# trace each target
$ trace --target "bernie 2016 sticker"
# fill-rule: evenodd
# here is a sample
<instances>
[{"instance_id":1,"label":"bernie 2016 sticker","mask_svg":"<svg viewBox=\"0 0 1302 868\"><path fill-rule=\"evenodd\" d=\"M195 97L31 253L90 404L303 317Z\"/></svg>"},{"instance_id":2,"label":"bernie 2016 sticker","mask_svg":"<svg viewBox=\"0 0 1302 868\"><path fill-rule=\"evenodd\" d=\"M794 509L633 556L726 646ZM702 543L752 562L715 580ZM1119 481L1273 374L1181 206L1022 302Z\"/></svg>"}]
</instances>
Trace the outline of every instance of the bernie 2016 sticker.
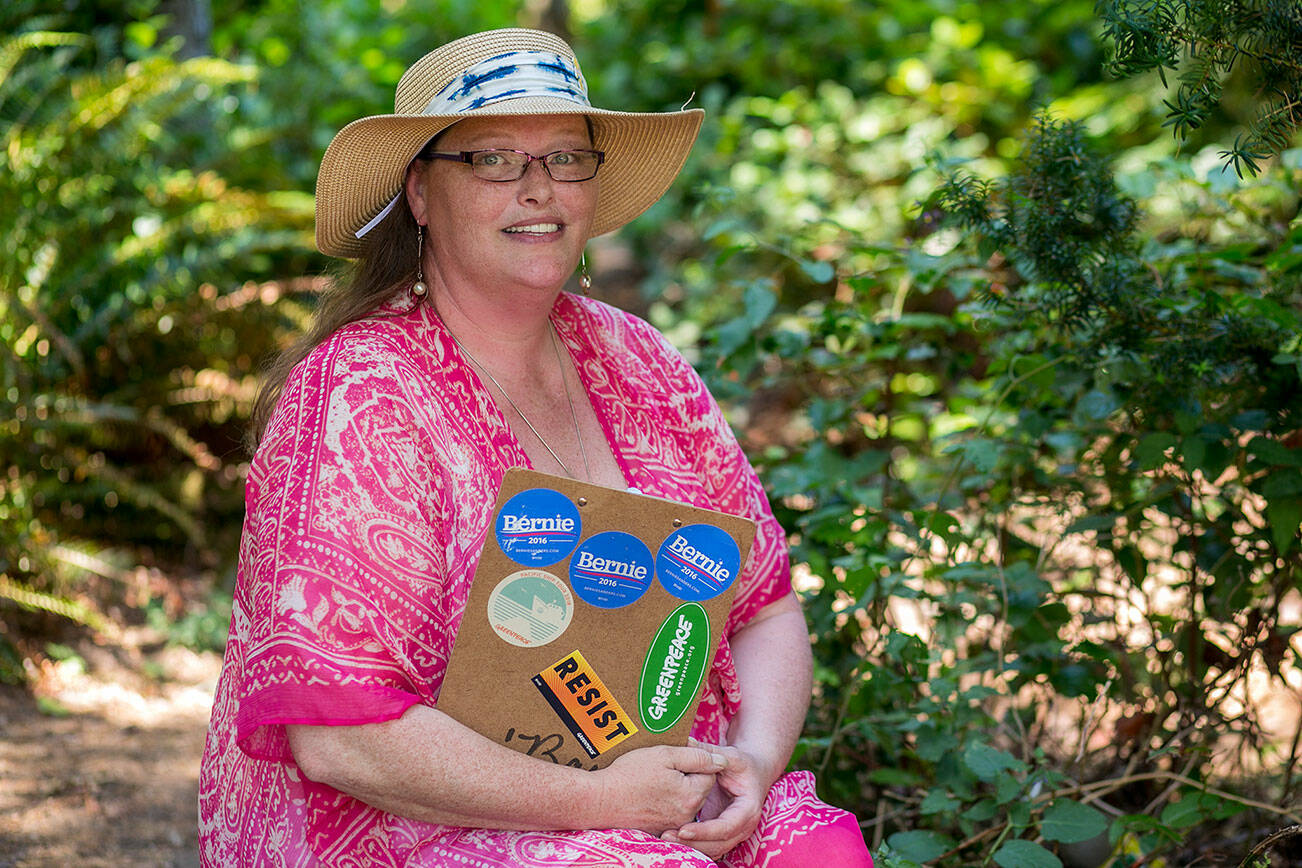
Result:
<instances>
[{"instance_id":1,"label":"bernie 2016 sticker","mask_svg":"<svg viewBox=\"0 0 1302 868\"><path fill-rule=\"evenodd\" d=\"M497 544L509 558L522 566L533 567L547 566L561 561L572 552L580 537L581 523L577 507L570 499L552 489L538 488L520 492L509 499L499 512L494 528Z\"/></svg>"},{"instance_id":2,"label":"bernie 2016 sticker","mask_svg":"<svg viewBox=\"0 0 1302 868\"><path fill-rule=\"evenodd\" d=\"M707 613L698 603L690 602L680 606L671 613L656 633L644 662L639 689L639 713L644 726L652 733L662 733L673 727L683 716L695 698L705 671L710 639L710 627Z\"/></svg>"},{"instance_id":3,"label":"bernie 2016 sticker","mask_svg":"<svg viewBox=\"0 0 1302 868\"><path fill-rule=\"evenodd\" d=\"M574 614L574 600L567 586L557 577L542 570L524 569L505 577L491 592L487 606L488 619L496 634L506 642L519 647L534 647L544 645L559 637L568 627Z\"/></svg>"},{"instance_id":4,"label":"bernie 2016 sticker","mask_svg":"<svg viewBox=\"0 0 1302 868\"><path fill-rule=\"evenodd\" d=\"M626 606L641 597L650 584L654 569L651 555L646 545L633 535L617 531L608 531L591 536L575 551L569 565L569 578L575 593L587 603L601 608L612 609Z\"/></svg>"},{"instance_id":5,"label":"bernie 2016 sticker","mask_svg":"<svg viewBox=\"0 0 1302 868\"><path fill-rule=\"evenodd\" d=\"M531 678L532 682L590 757L595 758L637 732L638 728L580 652L576 650Z\"/></svg>"},{"instance_id":6,"label":"bernie 2016 sticker","mask_svg":"<svg viewBox=\"0 0 1302 868\"><path fill-rule=\"evenodd\" d=\"M735 579L740 568L740 551L734 539L721 529L712 525L696 524L678 529L665 540L660 547L656 561L656 572L661 583L670 594L681 599L692 601L703 601L713 598L727 589Z\"/></svg>"}]
</instances>

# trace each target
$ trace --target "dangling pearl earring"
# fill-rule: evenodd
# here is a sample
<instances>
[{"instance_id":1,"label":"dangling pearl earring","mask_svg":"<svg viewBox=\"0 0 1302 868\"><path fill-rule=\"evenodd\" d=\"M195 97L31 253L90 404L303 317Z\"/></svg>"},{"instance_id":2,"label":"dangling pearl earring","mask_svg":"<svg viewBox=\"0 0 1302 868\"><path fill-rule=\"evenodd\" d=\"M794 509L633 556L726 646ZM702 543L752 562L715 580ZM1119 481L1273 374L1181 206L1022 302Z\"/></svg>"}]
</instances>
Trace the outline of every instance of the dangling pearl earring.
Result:
<instances>
[{"instance_id":1,"label":"dangling pearl earring","mask_svg":"<svg viewBox=\"0 0 1302 868\"><path fill-rule=\"evenodd\" d=\"M589 292L592 285L592 279L586 263L586 251L581 253L581 260L580 275L578 281L581 291L585 297L589 296Z\"/></svg>"},{"instance_id":2,"label":"dangling pearl earring","mask_svg":"<svg viewBox=\"0 0 1302 868\"><path fill-rule=\"evenodd\" d=\"M418 301L424 298L428 292L428 288L423 279L423 249L424 227L418 224L418 256L416 274L416 279L411 288L411 293Z\"/></svg>"}]
</instances>

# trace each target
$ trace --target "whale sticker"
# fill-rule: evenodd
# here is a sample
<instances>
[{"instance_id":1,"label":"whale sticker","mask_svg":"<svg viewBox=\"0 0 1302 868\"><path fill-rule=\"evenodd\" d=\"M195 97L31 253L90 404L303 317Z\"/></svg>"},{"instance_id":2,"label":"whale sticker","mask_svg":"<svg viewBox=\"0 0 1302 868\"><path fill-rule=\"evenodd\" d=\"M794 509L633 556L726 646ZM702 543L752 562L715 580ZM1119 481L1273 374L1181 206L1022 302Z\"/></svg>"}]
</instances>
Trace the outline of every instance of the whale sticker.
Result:
<instances>
[{"instance_id":1,"label":"whale sticker","mask_svg":"<svg viewBox=\"0 0 1302 868\"><path fill-rule=\"evenodd\" d=\"M498 583L490 594L487 606L488 619L498 637L517 647L535 647L547 644L560 636L568 627L574 615L574 600L568 588L559 578L545 571L531 568L515 572Z\"/></svg>"}]
</instances>

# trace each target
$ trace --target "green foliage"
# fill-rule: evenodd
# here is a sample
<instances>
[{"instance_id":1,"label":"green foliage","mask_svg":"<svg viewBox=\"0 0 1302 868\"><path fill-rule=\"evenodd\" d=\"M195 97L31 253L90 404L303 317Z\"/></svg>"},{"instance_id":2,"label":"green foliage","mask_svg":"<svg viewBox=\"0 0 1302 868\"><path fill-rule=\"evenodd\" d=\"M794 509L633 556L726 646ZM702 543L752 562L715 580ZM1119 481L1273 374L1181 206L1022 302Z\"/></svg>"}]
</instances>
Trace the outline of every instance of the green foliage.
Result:
<instances>
[{"instance_id":1,"label":"green foliage","mask_svg":"<svg viewBox=\"0 0 1302 868\"><path fill-rule=\"evenodd\" d=\"M143 548L161 560L188 560L194 568L218 568L214 545L229 546L241 505L237 443L257 364L279 329L279 320L258 302L260 290L243 280L295 261L310 236L311 200L303 195L233 188L212 168L242 139L238 93L255 78L254 69L209 58L179 61L160 56L85 65L96 40L80 34L28 30L4 38L0 50L6 75L0 81L5 169L0 174L0 222L10 250L0 267L0 328L6 360L0 378L0 461L8 470L0 486L0 531L8 542L0 552L0 595L23 606L59 614L104 631L102 607L142 592L131 564ZM285 290L267 286L260 294L269 299Z\"/></svg>"},{"instance_id":2,"label":"green foliage","mask_svg":"<svg viewBox=\"0 0 1302 868\"><path fill-rule=\"evenodd\" d=\"M461 32L516 23L509 3L489 9L458 5L440 18L442 34L429 31L427 11L412 7L381 17L371 2L334 2L304 17L299 4L273 1L223 9L211 37L219 58L183 41L160 0L127 0L116 5L23 1L0 12L0 134L5 168L0 174L0 222L11 252L0 266L0 333L5 361L0 376L0 533L0 606L69 619L109 636L121 620L147 623L174 640L197 647L219 647L228 617L205 590L231 581L242 510L243 435L260 365L305 321L324 261L313 249L311 191L321 153L334 131L356 116L389 110L397 77L412 58ZM190 612L176 593L185 586Z\"/></svg>"},{"instance_id":3,"label":"green foliage","mask_svg":"<svg viewBox=\"0 0 1302 868\"><path fill-rule=\"evenodd\" d=\"M1226 710L1253 670L1280 675L1297 661L1277 612L1300 578L1294 468L1300 462L1298 334L1302 333L1298 231L1247 205L1281 186L1296 200L1296 174L1224 192L1214 222L1234 224L1253 213L1240 245L1211 246L1172 227L1159 244L1138 234L1146 216L1079 125L1040 117L1031 127L1021 156L1001 178L952 174L920 208L916 244L882 245L835 220L801 221L775 215L812 202L826 215L862 190L855 170L834 162L824 185L782 189L799 170L759 156L762 139L742 148L731 176L772 186L752 215L737 210L750 196L735 190L706 234L711 250L684 275L715 293L707 304L720 316L701 364L750 438L781 519L792 532L816 650L818 691L799 762L818 770L828 797L880 818L891 852L913 862L1056 866L1058 847L1110 833L1116 845L1151 855L1177 847L1192 827L1236 812L1233 797L1202 792L1226 743L1252 745L1261 733L1257 709ZM1099 745L1094 718L1122 730L1140 724L1128 739ZM793 121L814 124L827 102L802 106ZM1215 183L1185 173L1177 182L1210 193Z\"/></svg>"},{"instance_id":4,"label":"green foliage","mask_svg":"<svg viewBox=\"0 0 1302 868\"><path fill-rule=\"evenodd\" d=\"M1121 76L1156 70L1165 77L1165 70L1179 71L1177 88L1168 102L1167 123L1180 140L1205 124L1224 99L1227 79L1237 65L1245 87L1256 95L1256 111L1248 127L1222 155L1239 175L1260 173L1262 159L1283 152L1302 124L1302 9L1294 0L1262 0L1258 2L1215 2L1211 0L1099 0L1098 13L1104 23L1104 36L1115 49L1110 68Z\"/></svg>"},{"instance_id":5,"label":"green foliage","mask_svg":"<svg viewBox=\"0 0 1302 868\"><path fill-rule=\"evenodd\" d=\"M520 3L441 3L432 9L429 3L390 3L380 10L372 0L335 0L313 3L310 16L298 0L264 0L220 16L213 29L213 54L262 69L257 86L241 98L247 119L265 152L262 161L241 161L232 167L228 177L253 189L290 188L311 191L322 153L337 130L358 117L392 112L394 88L408 64L439 45L476 30L517 25Z\"/></svg>"},{"instance_id":6,"label":"green foliage","mask_svg":"<svg viewBox=\"0 0 1302 868\"><path fill-rule=\"evenodd\" d=\"M784 227L831 220L890 240L903 232L903 208L927 193L927 178L915 175L922 155L941 147L957 156L993 159L1015 147L1011 134L1025 124L1035 107L1101 78L1099 48L1089 34L1092 24L1088 0L994 4L932 0L865 4L835 0L692 4L674 0L610 2L601 14L575 25L577 52L602 62L584 62L594 103L643 110L677 109L686 102L705 108L709 119L683 176L661 203L621 233L650 274L641 287L645 296L678 304L686 294L712 294L711 287L681 286L678 260L695 258L695 232L685 232L679 217L698 208L708 217L759 208ZM828 195L830 185L843 184L855 195ZM694 298L687 305L693 319L697 312Z\"/></svg>"}]
</instances>

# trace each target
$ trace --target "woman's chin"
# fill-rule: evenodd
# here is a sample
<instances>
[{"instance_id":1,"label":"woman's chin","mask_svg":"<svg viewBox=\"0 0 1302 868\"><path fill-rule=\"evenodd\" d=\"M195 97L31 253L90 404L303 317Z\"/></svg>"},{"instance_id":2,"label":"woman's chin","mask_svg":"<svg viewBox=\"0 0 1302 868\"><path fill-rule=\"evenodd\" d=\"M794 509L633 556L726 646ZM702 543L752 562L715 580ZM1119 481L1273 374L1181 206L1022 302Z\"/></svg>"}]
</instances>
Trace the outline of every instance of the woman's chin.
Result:
<instances>
[{"instance_id":1,"label":"woman's chin","mask_svg":"<svg viewBox=\"0 0 1302 868\"><path fill-rule=\"evenodd\" d=\"M523 289L554 295L561 290L573 272L573 269L557 268L547 268L527 271L516 275L513 282Z\"/></svg>"}]
</instances>

